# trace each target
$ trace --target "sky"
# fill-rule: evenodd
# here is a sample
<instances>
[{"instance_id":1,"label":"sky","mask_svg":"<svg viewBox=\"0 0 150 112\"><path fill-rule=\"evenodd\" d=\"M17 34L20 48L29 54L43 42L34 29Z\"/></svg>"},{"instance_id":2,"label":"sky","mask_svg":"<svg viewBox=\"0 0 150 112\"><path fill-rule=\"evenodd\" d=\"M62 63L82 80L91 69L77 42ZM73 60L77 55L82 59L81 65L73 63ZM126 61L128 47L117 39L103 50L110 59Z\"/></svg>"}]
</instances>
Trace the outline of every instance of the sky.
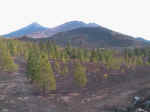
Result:
<instances>
[{"instance_id":1,"label":"sky","mask_svg":"<svg viewBox=\"0 0 150 112\"><path fill-rule=\"evenodd\" d=\"M38 22L38 23L47 27L53 27L60 24L64 23L68 21L76 20L83 21L87 23L90 22L94 22L104 27L129 35L136 37L142 37L146 39L150 40L150 0L1 0L0 3L0 35L5 34L18 29L32 23L33 22Z\"/></svg>"}]
</instances>

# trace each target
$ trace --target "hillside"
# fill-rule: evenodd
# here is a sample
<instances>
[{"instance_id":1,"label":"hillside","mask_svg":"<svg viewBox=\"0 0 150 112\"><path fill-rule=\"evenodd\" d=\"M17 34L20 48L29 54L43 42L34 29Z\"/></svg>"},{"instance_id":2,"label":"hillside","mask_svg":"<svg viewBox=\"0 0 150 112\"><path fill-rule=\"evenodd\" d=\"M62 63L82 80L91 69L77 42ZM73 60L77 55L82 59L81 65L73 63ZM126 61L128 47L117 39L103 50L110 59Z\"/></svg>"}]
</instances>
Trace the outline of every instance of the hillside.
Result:
<instances>
[{"instance_id":1,"label":"hillside","mask_svg":"<svg viewBox=\"0 0 150 112\"><path fill-rule=\"evenodd\" d=\"M16 31L12 32L8 34L2 35L5 37L20 37L24 36L24 35L29 37L32 38L37 38L50 37L60 32L68 31L79 28L86 27L95 27L100 26L95 23L89 23L87 24L83 22L79 21L70 21L52 28L48 28L44 27L37 23L33 23L27 26Z\"/></svg>"},{"instance_id":2,"label":"hillside","mask_svg":"<svg viewBox=\"0 0 150 112\"><path fill-rule=\"evenodd\" d=\"M54 40L57 44L61 45L65 45L69 42L74 46L91 47L89 48L96 47L129 47L134 46L139 47L149 45L149 43L139 40L137 40L134 38L130 36L115 32L106 28L101 27L97 27L91 28L92 27L88 27L84 28L80 28L69 31L58 33L55 35L51 37L42 40Z\"/></svg>"},{"instance_id":3,"label":"hillside","mask_svg":"<svg viewBox=\"0 0 150 112\"><path fill-rule=\"evenodd\" d=\"M123 51L114 50L110 49L95 49L73 48L70 45L65 48L58 46L54 43L42 43L38 44L33 42L23 42L16 39L0 39L0 49L1 53L0 60L0 102L0 112L150 112L149 102L150 94L150 89L149 85L150 79L150 58L149 56L150 52L150 48L145 48L127 49ZM139 111L139 109L144 109L144 111Z\"/></svg>"},{"instance_id":4,"label":"hillside","mask_svg":"<svg viewBox=\"0 0 150 112\"><path fill-rule=\"evenodd\" d=\"M136 40L143 41L143 42L147 42L148 44L149 40L147 40L141 37L137 37Z\"/></svg>"},{"instance_id":5,"label":"hillside","mask_svg":"<svg viewBox=\"0 0 150 112\"><path fill-rule=\"evenodd\" d=\"M20 29L16 31L3 35L5 37L20 37L26 35L32 34L34 32L40 32L46 30L47 28L40 25L41 24L35 23L33 23Z\"/></svg>"},{"instance_id":6,"label":"hillside","mask_svg":"<svg viewBox=\"0 0 150 112\"><path fill-rule=\"evenodd\" d=\"M63 46L67 44L69 42L74 46L90 48L101 47L142 47L147 46L150 44L149 41L144 40L140 38L135 38L131 36L126 35L103 27L95 23L85 23L81 21L70 21L52 28L48 28L44 27L37 23L33 23L21 29L11 33L4 35L4 37L16 37L23 40L37 40L37 41L41 40L45 41L46 40L53 40L58 44ZM24 38L24 37L28 37L29 38Z\"/></svg>"},{"instance_id":7,"label":"hillside","mask_svg":"<svg viewBox=\"0 0 150 112\"><path fill-rule=\"evenodd\" d=\"M42 32L41 33L45 35L47 36L45 37L50 37L56 34L61 32L70 31L74 29L82 28L89 27L96 27L100 26L94 23L89 23L87 24L83 22L79 21L69 21L71 22L67 22L63 24L57 26L53 28L51 28ZM32 35L31 36L32 38ZM42 35L41 36L42 38Z\"/></svg>"}]
</instances>

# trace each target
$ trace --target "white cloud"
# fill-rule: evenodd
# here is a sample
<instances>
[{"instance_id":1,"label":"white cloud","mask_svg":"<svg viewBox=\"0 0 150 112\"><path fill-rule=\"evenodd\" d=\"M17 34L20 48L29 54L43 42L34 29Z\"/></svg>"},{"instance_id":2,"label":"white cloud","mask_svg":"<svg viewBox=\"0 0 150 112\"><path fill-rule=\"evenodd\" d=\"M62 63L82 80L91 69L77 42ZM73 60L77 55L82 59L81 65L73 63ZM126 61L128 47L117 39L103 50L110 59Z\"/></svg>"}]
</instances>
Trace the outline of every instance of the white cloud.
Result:
<instances>
[{"instance_id":1,"label":"white cloud","mask_svg":"<svg viewBox=\"0 0 150 112\"><path fill-rule=\"evenodd\" d=\"M0 34L4 34L22 27L35 21L41 23L39 24L45 25L51 27L63 23L67 21L76 20L81 20L87 22L95 22L103 26L129 35L145 37L145 38L150 39L150 30L149 32L150 26L150 17L149 13L150 7L149 8L150 1L148 0L1 0L0 7Z\"/></svg>"}]
</instances>

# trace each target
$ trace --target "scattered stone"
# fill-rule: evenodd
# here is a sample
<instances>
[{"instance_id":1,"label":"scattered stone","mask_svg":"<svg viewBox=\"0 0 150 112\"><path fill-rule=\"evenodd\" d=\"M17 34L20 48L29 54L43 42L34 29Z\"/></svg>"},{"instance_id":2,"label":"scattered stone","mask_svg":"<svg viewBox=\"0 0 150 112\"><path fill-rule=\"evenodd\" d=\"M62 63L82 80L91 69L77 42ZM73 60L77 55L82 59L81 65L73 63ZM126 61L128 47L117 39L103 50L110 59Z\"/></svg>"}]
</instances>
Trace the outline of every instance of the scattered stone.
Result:
<instances>
[{"instance_id":1,"label":"scattered stone","mask_svg":"<svg viewBox=\"0 0 150 112\"><path fill-rule=\"evenodd\" d=\"M52 108L56 108L56 105L51 105Z\"/></svg>"},{"instance_id":2,"label":"scattered stone","mask_svg":"<svg viewBox=\"0 0 150 112\"><path fill-rule=\"evenodd\" d=\"M38 98L42 98L42 96L38 96Z\"/></svg>"},{"instance_id":3,"label":"scattered stone","mask_svg":"<svg viewBox=\"0 0 150 112\"><path fill-rule=\"evenodd\" d=\"M79 93L70 93L67 95L72 96L79 96L81 94Z\"/></svg>"},{"instance_id":4,"label":"scattered stone","mask_svg":"<svg viewBox=\"0 0 150 112\"><path fill-rule=\"evenodd\" d=\"M4 100L5 99L5 95L0 95L0 100Z\"/></svg>"},{"instance_id":5,"label":"scattered stone","mask_svg":"<svg viewBox=\"0 0 150 112\"><path fill-rule=\"evenodd\" d=\"M15 74L17 75L21 73L17 72Z\"/></svg>"},{"instance_id":6,"label":"scattered stone","mask_svg":"<svg viewBox=\"0 0 150 112\"><path fill-rule=\"evenodd\" d=\"M61 99L60 98L56 98L56 101L59 102L60 102Z\"/></svg>"},{"instance_id":7,"label":"scattered stone","mask_svg":"<svg viewBox=\"0 0 150 112\"><path fill-rule=\"evenodd\" d=\"M92 97L96 97L96 95L94 94L92 94Z\"/></svg>"},{"instance_id":8,"label":"scattered stone","mask_svg":"<svg viewBox=\"0 0 150 112\"><path fill-rule=\"evenodd\" d=\"M90 102L91 100L92 99L89 98L81 100L81 102L82 104Z\"/></svg>"},{"instance_id":9,"label":"scattered stone","mask_svg":"<svg viewBox=\"0 0 150 112\"><path fill-rule=\"evenodd\" d=\"M141 98L137 96L136 97L135 95L134 100L140 100Z\"/></svg>"},{"instance_id":10,"label":"scattered stone","mask_svg":"<svg viewBox=\"0 0 150 112\"><path fill-rule=\"evenodd\" d=\"M96 96L92 99L94 100L98 100L104 98L104 95L100 96Z\"/></svg>"},{"instance_id":11,"label":"scattered stone","mask_svg":"<svg viewBox=\"0 0 150 112\"><path fill-rule=\"evenodd\" d=\"M81 103L84 104L86 102L83 100L81 100Z\"/></svg>"},{"instance_id":12,"label":"scattered stone","mask_svg":"<svg viewBox=\"0 0 150 112\"><path fill-rule=\"evenodd\" d=\"M70 102L70 98L72 97L68 96L62 96L61 99L62 101L67 103Z\"/></svg>"},{"instance_id":13,"label":"scattered stone","mask_svg":"<svg viewBox=\"0 0 150 112\"><path fill-rule=\"evenodd\" d=\"M18 97L18 100L22 100L23 102L24 98L22 97Z\"/></svg>"},{"instance_id":14,"label":"scattered stone","mask_svg":"<svg viewBox=\"0 0 150 112\"><path fill-rule=\"evenodd\" d=\"M59 74L54 75L57 77L58 77L61 75Z\"/></svg>"},{"instance_id":15,"label":"scattered stone","mask_svg":"<svg viewBox=\"0 0 150 112\"><path fill-rule=\"evenodd\" d=\"M49 96L56 96L56 94L49 94Z\"/></svg>"},{"instance_id":16,"label":"scattered stone","mask_svg":"<svg viewBox=\"0 0 150 112\"><path fill-rule=\"evenodd\" d=\"M135 111L138 112L145 112L145 110L141 108L139 108Z\"/></svg>"},{"instance_id":17,"label":"scattered stone","mask_svg":"<svg viewBox=\"0 0 150 112\"><path fill-rule=\"evenodd\" d=\"M142 100L141 99L141 98L137 96L136 95L133 99L134 101L134 105L135 105Z\"/></svg>"},{"instance_id":18,"label":"scattered stone","mask_svg":"<svg viewBox=\"0 0 150 112\"><path fill-rule=\"evenodd\" d=\"M13 100L8 101L13 104L16 102Z\"/></svg>"},{"instance_id":19,"label":"scattered stone","mask_svg":"<svg viewBox=\"0 0 150 112\"><path fill-rule=\"evenodd\" d=\"M2 109L2 112L8 112L8 109Z\"/></svg>"},{"instance_id":20,"label":"scattered stone","mask_svg":"<svg viewBox=\"0 0 150 112\"><path fill-rule=\"evenodd\" d=\"M56 96L56 94L49 94L49 98L48 96L49 99L54 99Z\"/></svg>"},{"instance_id":21,"label":"scattered stone","mask_svg":"<svg viewBox=\"0 0 150 112\"><path fill-rule=\"evenodd\" d=\"M10 102L7 100L6 99L4 103L6 103L6 104Z\"/></svg>"},{"instance_id":22,"label":"scattered stone","mask_svg":"<svg viewBox=\"0 0 150 112\"><path fill-rule=\"evenodd\" d=\"M29 99L29 97L25 97L22 99L27 100Z\"/></svg>"}]
</instances>

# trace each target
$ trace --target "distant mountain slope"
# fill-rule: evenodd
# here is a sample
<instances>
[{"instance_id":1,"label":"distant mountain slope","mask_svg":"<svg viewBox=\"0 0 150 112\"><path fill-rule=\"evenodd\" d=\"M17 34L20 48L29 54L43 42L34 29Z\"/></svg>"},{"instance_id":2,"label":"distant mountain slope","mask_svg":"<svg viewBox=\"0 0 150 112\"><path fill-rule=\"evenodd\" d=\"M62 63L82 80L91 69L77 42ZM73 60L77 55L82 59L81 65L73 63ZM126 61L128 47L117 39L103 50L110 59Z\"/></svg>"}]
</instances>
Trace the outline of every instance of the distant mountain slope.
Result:
<instances>
[{"instance_id":1,"label":"distant mountain slope","mask_svg":"<svg viewBox=\"0 0 150 112\"><path fill-rule=\"evenodd\" d=\"M55 35L51 37L42 40L54 40L57 44L64 45L66 45L68 41L69 42L74 46L80 46L92 48L93 47L127 47L134 46L139 47L144 46L150 44L139 40L137 40L134 38L130 36L115 32L111 30L101 27L96 27L92 28L90 27L86 27L84 28L80 28L69 31L58 33Z\"/></svg>"},{"instance_id":2,"label":"distant mountain slope","mask_svg":"<svg viewBox=\"0 0 150 112\"><path fill-rule=\"evenodd\" d=\"M33 38L39 37L38 38L46 37L50 37L60 32L68 31L79 28L86 27L96 27L100 26L94 23L91 23L87 24L83 22L79 21L69 21L71 22L67 22L61 25L57 26L53 28L50 28L42 32L38 33L38 31L36 34L36 32L30 35L29 36Z\"/></svg>"},{"instance_id":3,"label":"distant mountain slope","mask_svg":"<svg viewBox=\"0 0 150 112\"><path fill-rule=\"evenodd\" d=\"M44 27L37 23L33 23L29 25L16 31L10 33L2 36L7 37L19 37L30 34L34 32L40 32L45 30L49 28Z\"/></svg>"},{"instance_id":4,"label":"distant mountain slope","mask_svg":"<svg viewBox=\"0 0 150 112\"><path fill-rule=\"evenodd\" d=\"M36 38L51 37L52 35L56 35L54 34L61 32L68 31L79 28L86 27L96 27L100 26L95 23L91 23L87 24L83 22L79 21L69 21L71 22L67 22L61 25L57 26L53 28L47 28L42 26L37 23L33 23L25 27L18 30L2 36L7 37L20 37L25 35L32 38Z\"/></svg>"},{"instance_id":5,"label":"distant mountain slope","mask_svg":"<svg viewBox=\"0 0 150 112\"><path fill-rule=\"evenodd\" d=\"M141 41L146 42L150 42L150 41L145 39L141 37L138 37L135 39Z\"/></svg>"},{"instance_id":6,"label":"distant mountain slope","mask_svg":"<svg viewBox=\"0 0 150 112\"><path fill-rule=\"evenodd\" d=\"M97 47L136 47L141 47L149 45L150 43L149 41L146 41L140 38L137 38L137 39L130 36L119 33L103 27L98 25L94 23L89 23L87 24L83 22L79 21L71 21L69 22L68 22L53 28L47 28L42 26L37 23L33 23L21 29L3 36L6 37L29 37L27 38L21 38L25 40L29 40L33 39L38 41L39 40L52 40L56 41L56 43L61 45L65 45L69 42L74 46L80 46L92 48Z\"/></svg>"}]
</instances>

